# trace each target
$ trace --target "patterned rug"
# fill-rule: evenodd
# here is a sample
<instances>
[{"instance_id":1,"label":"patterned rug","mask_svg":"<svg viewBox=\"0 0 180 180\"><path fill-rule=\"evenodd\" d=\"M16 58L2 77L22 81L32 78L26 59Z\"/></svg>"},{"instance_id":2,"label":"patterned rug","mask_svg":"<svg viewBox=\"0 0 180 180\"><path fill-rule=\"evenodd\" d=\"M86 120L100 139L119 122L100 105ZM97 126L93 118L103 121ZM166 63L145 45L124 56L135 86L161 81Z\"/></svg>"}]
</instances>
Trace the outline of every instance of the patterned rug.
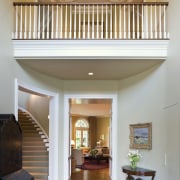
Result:
<instances>
[{"instance_id":1,"label":"patterned rug","mask_svg":"<svg viewBox=\"0 0 180 180\"><path fill-rule=\"evenodd\" d=\"M102 161L98 163L97 162L97 161L90 160L88 161L86 160L82 166L82 169L87 170L96 170L100 169L109 168L109 163L105 162L107 161Z\"/></svg>"}]
</instances>

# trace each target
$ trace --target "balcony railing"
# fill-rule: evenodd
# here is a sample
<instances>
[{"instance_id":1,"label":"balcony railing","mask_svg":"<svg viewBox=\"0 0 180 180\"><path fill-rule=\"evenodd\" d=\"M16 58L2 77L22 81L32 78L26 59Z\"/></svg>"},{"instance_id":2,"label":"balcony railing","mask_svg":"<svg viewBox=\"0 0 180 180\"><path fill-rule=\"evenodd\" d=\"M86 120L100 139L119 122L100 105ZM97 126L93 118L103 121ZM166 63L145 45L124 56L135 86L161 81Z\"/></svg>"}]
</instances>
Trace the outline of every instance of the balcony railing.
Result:
<instances>
[{"instance_id":1,"label":"balcony railing","mask_svg":"<svg viewBox=\"0 0 180 180\"><path fill-rule=\"evenodd\" d=\"M78 3L80 4L72 3L14 3L14 30L12 36L13 39L168 39L169 37L167 26L167 9L168 3L165 2L161 3L96 3Z\"/></svg>"}]
</instances>

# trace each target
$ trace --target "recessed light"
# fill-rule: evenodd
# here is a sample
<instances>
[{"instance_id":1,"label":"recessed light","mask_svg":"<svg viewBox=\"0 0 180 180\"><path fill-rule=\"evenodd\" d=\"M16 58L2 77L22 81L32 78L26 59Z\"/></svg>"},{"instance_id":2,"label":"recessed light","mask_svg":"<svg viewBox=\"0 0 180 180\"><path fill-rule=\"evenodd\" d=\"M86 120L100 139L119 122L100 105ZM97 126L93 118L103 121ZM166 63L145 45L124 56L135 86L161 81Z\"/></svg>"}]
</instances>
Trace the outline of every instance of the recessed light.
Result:
<instances>
[{"instance_id":1,"label":"recessed light","mask_svg":"<svg viewBox=\"0 0 180 180\"><path fill-rule=\"evenodd\" d=\"M93 72L89 72L88 75L91 76L95 74Z\"/></svg>"}]
</instances>

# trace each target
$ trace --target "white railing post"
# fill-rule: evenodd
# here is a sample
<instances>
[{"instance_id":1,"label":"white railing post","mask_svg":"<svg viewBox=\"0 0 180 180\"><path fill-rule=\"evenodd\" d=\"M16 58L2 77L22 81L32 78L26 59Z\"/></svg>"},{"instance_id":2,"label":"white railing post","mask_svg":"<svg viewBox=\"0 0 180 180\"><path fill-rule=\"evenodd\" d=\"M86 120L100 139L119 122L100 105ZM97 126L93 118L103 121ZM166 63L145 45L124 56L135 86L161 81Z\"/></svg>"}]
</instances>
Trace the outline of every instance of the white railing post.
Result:
<instances>
[{"instance_id":1,"label":"white railing post","mask_svg":"<svg viewBox=\"0 0 180 180\"><path fill-rule=\"evenodd\" d=\"M101 17L101 39L103 39L103 4L102 6L102 10L101 14L102 12Z\"/></svg>"},{"instance_id":2,"label":"white railing post","mask_svg":"<svg viewBox=\"0 0 180 180\"><path fill-rule=\"evenodd\" d=\"M124 37L122 38L126 39L126 6L124 4L124 21L123 19L124 23Z\"/></svg>"},{"instance_id":3,"label":"white railing post","mask_svg":"<svg viewBox=\"0 0 180 180\"><path fill-rule=\"evenodd\" d=\"M97 13L97 20L96 29L97 27L96 34L96 39L99 39L99 13L98 8L99 8L97 4L96 8L97 7L96 11Z\"/></svg>"},{"instance_id":4,"label":"white railing post","mask_svg":"<svg viewBox=\"0 0 180 180\"><path fill-rule=\"evenodd\" d=\"M123 6L119 5L119 37L121 40L122 36L122 14L120 13L122 13L121 9L122 7Z\"/></svg>"},{"instance_id":5,"label":"white railing post","mask_svg":"<svg viewBox=\"0 0 180 180\"><path fill-rule=\"evenodd\" d=\"M78 37L80 40L81 36L81 6L79 4L79 28Z\"/></svg>"},{"instance_id":6,"label":"white railing post","mask_svg":"<svg viewBox=\"0 0 180 180\"><path fill-rule=\"evenodd\" d=\"M85 9L85 3L84 5L83 18L83 39L87 38L86 37L86 33L85 35L86 32L85 31L85 12L86 14Z\"/></svg>"},{"instance_id":7,"label":"white railing post","mask_svg":"<svg viewBox=\"0 0 180 180\"><path fill-rule=\"evenodd\" d=\"M106 39L108 39L108 5L106 3Z\"/></svg>"},{"instance_id":8,"label":"white railing post","mask_svg":"<svg viewBox=\"0 0 180 180\"><path fill-rule=\"evenodd\" d=\"M74 39L76 39L76 30L77 32L76 28L77 29L76 16L76 5L74 5Z\"/></svg>"},{"instance_id":9,"label":"white railing post","mask_svg":"<svg viewBox=\"0 0 180 180\"><path fill-rule=\"evenodd\" d=\"M117 8L115 3L114 9L115 7L115 11L113 12L115 12L114 23L114 38L117 39L117 11L116 7Z\"/></svg>"},{"instance_id":10,"label":"white railing post","mask_svg":"<svg viewBox=\"0 0 180 180\"><path fill-rule=\"evenodd\" d=\"M95 14L94 8L94 4L91 6L93 7L92 12L92 39L94 39L94 29L95 31L94 26L94 12Z\"/></svg>"},{"instance_id":11,"label":"white railing post","mask_svg":"<svg viewBox=\"0 0 180 180\"><path fill-rule=\"evenodd\" d=\"M162 36L162 14L161 7L163 6L159 5L159 37L161 40Z\"/></svg>"},{"instance_id":12,"label":"white railing post","mask_svg":"<svg viewBox=\"0 0 180 180\"><path fill-rule=\"evenodd\" d=\"M87 32L88 30L87 34L87 38L90 39L90 9L88 4L88 20L87 24L88 22L87 27Z\"/></svg>"},{"instance_id":13,"label":"white railing post","mask_svg":"<svg viewBox=\"0 0 180 180\"><path fill-rule=\"evenodd\" d=\"M52 15L51 22L52 20L51 27L51 37L53 40L54 36L54 7L53 4L51 9L52 13L51 11Z\"/></svg>"},{"instance_id":14,"label":"white railing post","mask_svg":"<svg viewBox=\"0 0 180 180\"><path fill-rule=\"evenodd\" d=\"M69 37L71 40L72 36L72 5L70 5L70 22L69 33Z\"/></svg>"},{"instance_id":15,"label":"white railing post","mask_svg":"<svg viewBox=\"0 0 180 180\"><path fill-rule=\"evenodd\" d=\"M16 24L15 37L16 38L20 37L19 36L18 30L19 32L18 25L19 23L18 18L19 20L18 15L18 11L19 7L18 9L19 6L17 6L15 7L16 13L16 19L15 24L16 22L15 26Z\"/></svg>"},{"instance_id":16,"label":"white railing post","mask_svg":"<svg viewBox=\"0 0 180 180\"><path fill-rule=\"evenodd\" d=\"M155 29L154 27L155 31L155 39L157 39L157 6L155 4L155 10L154 23Z\"/></svg>"}]
</instances>

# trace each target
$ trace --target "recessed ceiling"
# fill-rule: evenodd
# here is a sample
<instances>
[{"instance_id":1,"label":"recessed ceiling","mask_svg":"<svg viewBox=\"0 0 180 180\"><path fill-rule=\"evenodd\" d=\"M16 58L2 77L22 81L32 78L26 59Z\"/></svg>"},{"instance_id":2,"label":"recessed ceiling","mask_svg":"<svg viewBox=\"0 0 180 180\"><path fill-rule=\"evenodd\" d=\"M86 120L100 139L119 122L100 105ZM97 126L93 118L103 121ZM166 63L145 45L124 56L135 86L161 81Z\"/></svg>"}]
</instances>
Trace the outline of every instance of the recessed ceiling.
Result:
<instances>
[{"instance_id":1,"label":"recessed ceiling","mask_svg":"<svg viewBox=\"0 0 180 180\"><path fill-rule=\"evenodd\" d=\"M81 60L73 59L68 59L64 60L60 59L48 59L50 60L35 59L27 60L29 59L24 59L22 60L17 60L24 68L29 67L36 71L40 72L44 74L58 78L64 80L118 80L126 78L134 75L144 71L162 62L162 60L152 59L141 60L135 59L128 60L116 59L110 60L112 59L79 59ZM89 77L88 73L93 71L94 75L90 76Z\"/></svg>"}]
</instances>

